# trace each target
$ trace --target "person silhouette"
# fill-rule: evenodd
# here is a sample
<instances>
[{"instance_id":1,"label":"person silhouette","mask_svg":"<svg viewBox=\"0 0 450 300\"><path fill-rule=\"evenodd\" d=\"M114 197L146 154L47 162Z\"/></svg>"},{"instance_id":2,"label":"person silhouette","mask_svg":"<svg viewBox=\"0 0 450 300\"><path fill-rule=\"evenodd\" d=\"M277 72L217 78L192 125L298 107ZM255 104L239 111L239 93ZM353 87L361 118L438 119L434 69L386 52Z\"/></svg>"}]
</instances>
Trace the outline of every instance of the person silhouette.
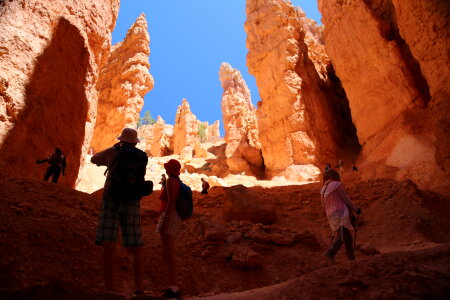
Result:
<instances>
[{"instance_id":1,"label":"person silhouette","mask_svg":"<svg viewBox=\"0 0 450 300\"><path fill-rule=\"evenodd\" d=\"M47 162L49 166L47 167L43 180L47 182L49 178L52 177L52 182L57 184L61 171L63 176L65 176L66 160L66 158L60 148L55 148L55 152L51 155L45 159L36 161L37 164L41 164Z\"/></svg>"}]
</instances>

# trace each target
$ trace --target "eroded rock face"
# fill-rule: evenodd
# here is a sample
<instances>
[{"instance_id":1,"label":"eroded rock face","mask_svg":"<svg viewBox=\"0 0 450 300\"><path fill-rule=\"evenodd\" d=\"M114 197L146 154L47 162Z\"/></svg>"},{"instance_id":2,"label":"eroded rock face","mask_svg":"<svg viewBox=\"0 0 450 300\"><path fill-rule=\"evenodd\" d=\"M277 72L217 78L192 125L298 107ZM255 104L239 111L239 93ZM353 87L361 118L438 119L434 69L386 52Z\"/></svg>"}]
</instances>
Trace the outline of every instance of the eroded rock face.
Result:
<instances>
[{"instance_id":1,"label":"eroded rock face","mask_svg":"<svg viewBox=\"0 0 450 300\"><path fill-rule=\"evenodd\" d=\"M233 68L227 63L222 63L219 73L219 77L224 91L222 97L222 111L225 133L226 148L225 150L226 160L230 173L238 173L245 172L246 174L259 175L263 174L263 161L261 153L261 145L258 135L258 126L256 116L256 111L251 101L250 91L247 86L239 71Z\"/></svg>"},{"instance_id":2,"label":"eroded rock face","mask_svg":"<svg viewBox=\"0 0 450 300\"><path fill-rule=\"evenodd\" d=\"M74 186L79 168L83 163L92 135L96 116L97 96L95 85L99 72L99 68L105 63L109 53L111 34L119 10L119 0L89 0L85 1L63 0L48 1L37 0L33 1L2 1L0 9L0 160L1 176L39 178L43 177L44 167L35 164L35 160L44 158L53 153L55 147L61 148L67 157L67 167L63 184Z\"/></svg>"},{"instance_id":3,"label":"eroded rock face","mask_svg":"<svg viewBox=\"0 0 450 300\"><path fill-rule=\"evenodd\" d=\"M158 115L157 122L153 126L153 131L152 133L153 139L151 147L151 155L158 157L162 156L169 155L173 152L174 134L174 129L173 125L165 124L165 121Z\"/></svg>"},{"instance_id":4,"label":"eroded rock face","mask_svg":"<svg viewBox=\"0 0 450 300\"><path fill-rule=\"evenodd\" d=\"M144 151L149 155L151 155L151 148L153 141L153 129L154 125L149 124L145 124L137 128L138 136L138 137L140 141L137 146L140 149Z\"/></svg>"},{"instance_id":5,"label":"eroded rock face","mask_svg":"<svg viewBox=\"0 0 450 300\"><path fill-rule=\"evenodd\" d=\"M324 37L327 50L348 97L359 140L363 146L360 161L374 170L388 165L398 168L397 176L411 178L423 187L442 183L450 171L449 149L450 141L449 134L450 122L448 116L450 112L449 97L449 64L448 47L450 4L446 1L356 0L355 1L319 0L319 7L325 27ZM442 170L446 171L447 175L442 174Z\"/></svg>"},{"instance_id":6,"label":"eroded rock face","mask_svg":"<svg viewBox=\"0 0 450 300\"><path fill-rule=\"evenodd\" d=\"M178 108L176 114L174 129L174 154L179 154L182 152L183 148L188 146L193 147L197 141L198 125L198 121L195 115L191 112L189 104L186 99L182 99L182 104Z\"/></svg>"},{"instance_id":7,"label":"eroded rock face","mask_svg":"<svg viewBox=\"0 0 450 300\"><path fill-rule=\"evenodd\" d=\"M208 126L207 129L206 136L207 140L212 141L214 141L220 138L220 121L218 120L216 120L213 124Z\"/></svg>"},{"instance_id":8,"label":"eroded rock face","mask_svg":"<svg viewBox=\"0 0 450 300\"><path fill-rule=\"evenodd\" d=\"M99 94L99 100L97 110L97 119L91 144L91 147L98 151L107 148L117 142L116 138L119 136L124 127L135 127L139 118L139 114L143 106L145 94L151 90L154 84L153 79L149 72L150 65L148 60L150 55L148 27L144 14L138 17L136 21L128 31L125 40L113 46L105 66L101 69L97 87Z\"/></svg>"},{"instance_id":9,"label":"eroded rock face","mask_svg":"<svg viewBox=\"0 0 450 300\"><path fill-rule=\"evenodd\" d=\"M174 154L182 154L186 157L191 157L196 154L194 148L201 149L195 145L199 142L212 141L220 137L219 126L219 122L217 121L209 127L208 122L200 122L195 115L191 112L189 104L186 99L182 99L182 103L177 109L174 128L174 137L173 148ZM200 127L203 127L204 132L204 136L199 136ZM199 155L204 156L204 153Z\"/></svg>"},{"instance_id":10,"label":"eroded rock face","mask_svg":"<svg viewBox=\"0 0 450 300\"><path fill-rule=\"evenodd\" d=\"M275 0L249 0L246 7L247 17L245 24L248 51L247 62L250 73L255 76L262 100L258 104L257 115L262 152L267 175L272 176L282 174L289 165L317 164L326 161L335 160L341 150L347 147L358 147L346 97L333 70L321 40L321 29L299 9L295 9L289 1Z\"/></svg>"}]
</instances>

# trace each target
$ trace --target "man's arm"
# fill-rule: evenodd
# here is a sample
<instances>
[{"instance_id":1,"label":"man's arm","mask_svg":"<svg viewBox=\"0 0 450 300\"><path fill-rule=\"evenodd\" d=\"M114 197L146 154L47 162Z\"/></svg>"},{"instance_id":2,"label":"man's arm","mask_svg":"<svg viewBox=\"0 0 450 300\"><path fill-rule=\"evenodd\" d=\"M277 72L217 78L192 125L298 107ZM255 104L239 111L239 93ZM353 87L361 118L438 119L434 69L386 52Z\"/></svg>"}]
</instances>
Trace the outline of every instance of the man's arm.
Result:
<instances>
[{"instance_id":1,"label":"man's arm","mask_svg":"<svg viewBox=\"0 0 450 300\"><path fill-rule=\"evenodd\" d=\"M41 163L47 162L51 159L50 158L49 156L48 158L46 158L42 160L36 160L37 165L38 164L43 164Z\"/></svg>"},{"instance_id":2,"label":"man's arm","mask_svg":"<svg viewBox=\"0 0 450 300\"><path fill-rule=\"evenodd\" d=\"M97 165L98 166L109 166L109 165L111 158L115 152L115 148L113 147L111 147L100 152L91 157L91 162Z\"/></svg>"}]
</instances>

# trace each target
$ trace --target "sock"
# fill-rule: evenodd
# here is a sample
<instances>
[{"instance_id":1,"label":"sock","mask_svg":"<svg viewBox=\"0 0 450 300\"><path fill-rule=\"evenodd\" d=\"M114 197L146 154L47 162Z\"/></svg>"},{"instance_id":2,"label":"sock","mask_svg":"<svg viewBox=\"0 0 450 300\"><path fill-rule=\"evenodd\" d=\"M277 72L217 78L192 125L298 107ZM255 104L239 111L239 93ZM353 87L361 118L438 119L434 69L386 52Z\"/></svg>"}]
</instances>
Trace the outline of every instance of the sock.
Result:
<instances>
[{"instance_id":1,"label":"sock","mask_svg":"<svg viewBox=\"0 0 450 300\"><path fill-rule=\"evenodd\" d=\"M178 287L176 286L169 286L169 287L174 293L178 292Z\"/></svg>"}]
</instances>

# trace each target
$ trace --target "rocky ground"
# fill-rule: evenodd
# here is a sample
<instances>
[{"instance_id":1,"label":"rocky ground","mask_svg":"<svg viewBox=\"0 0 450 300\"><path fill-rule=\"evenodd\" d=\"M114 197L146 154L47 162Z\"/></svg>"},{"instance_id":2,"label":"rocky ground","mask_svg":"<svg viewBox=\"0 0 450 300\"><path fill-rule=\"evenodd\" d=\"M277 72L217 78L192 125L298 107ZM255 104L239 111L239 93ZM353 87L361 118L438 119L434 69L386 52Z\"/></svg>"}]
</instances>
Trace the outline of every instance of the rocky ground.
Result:
<instances>
[{"instance_id":1,"label":"rocky ground","mask_svg":"<svg viewBox=\"0 0 450 300\"><path fill-rule=\"evenodd\" d=\"M357 236L357 261L347 263L343 249L337 256L337 266L326 266L321 255L330 243L330 232L318 195L320 183L276 187L214 186L207 197L202 198L198 191L194 191L195 207L194 217L185 222L177 244L181 286L186 297L205 297L209 299L345 299L352 298L383 299L444 299L450 292L450 240L449 199L437 194L420 190L410 181L398 182L386 178L362 182L348 180L347 189L354 202L362 209ZM125 299L132 293L132 280L131 259L122 247L118 247L117 282L118 295L101 293L103 286L99 261L101 250L93 244L100 203L101 191L89 194L58 185L26 179L0 180L1 209L0 246L0 298L13 299L99 299ZM151 295L158 295L166 285L166 270L162 260L159 236L155 232L159 208L158 190L142 200L142 215L145 244L145 287Z\"/></svg>"}]
</instances>

